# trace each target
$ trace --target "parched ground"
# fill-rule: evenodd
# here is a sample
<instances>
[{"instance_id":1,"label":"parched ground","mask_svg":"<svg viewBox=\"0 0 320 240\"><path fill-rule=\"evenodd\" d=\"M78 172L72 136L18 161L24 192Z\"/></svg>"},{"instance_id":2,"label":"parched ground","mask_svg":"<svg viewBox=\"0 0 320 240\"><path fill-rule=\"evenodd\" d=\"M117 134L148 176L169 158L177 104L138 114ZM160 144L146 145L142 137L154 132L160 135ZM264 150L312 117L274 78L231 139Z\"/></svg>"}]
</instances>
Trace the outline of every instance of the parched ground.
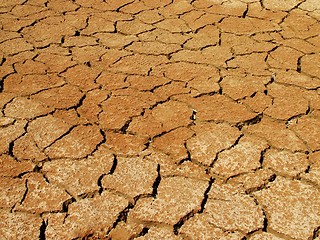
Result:
<instances>
[{"instance_id":1,"label":"parched ground","mask_svg":"<svg viewBox=\"0 0 320 240\"><path fill-rule=\"evenodd\" d=\"M79 239L218 239L240 240L320 239L320 0L69 0L0 0L0 239L52 240Z\"/></svg>"}]
</instances>

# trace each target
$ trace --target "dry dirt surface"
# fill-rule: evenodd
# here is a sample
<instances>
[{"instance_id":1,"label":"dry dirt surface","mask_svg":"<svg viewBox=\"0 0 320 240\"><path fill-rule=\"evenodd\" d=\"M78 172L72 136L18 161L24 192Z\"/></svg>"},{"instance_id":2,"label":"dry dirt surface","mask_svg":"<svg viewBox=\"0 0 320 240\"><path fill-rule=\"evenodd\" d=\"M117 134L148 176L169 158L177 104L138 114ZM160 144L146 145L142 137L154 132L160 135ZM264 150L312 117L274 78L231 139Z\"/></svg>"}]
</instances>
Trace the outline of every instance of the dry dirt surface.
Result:
<instances>
[{"instance_id":1,"label":"dry dirt surface","mask_svg":"<svg viewBox=\"0 0 320 240\"><path fill-rule=\"evenodd\" d=\"M313 240L320 238L320 0L55 0L0 0L0 239L8 240L129 239L171 239L278 240L282 239Z\"/></svg>"}]
</instances>

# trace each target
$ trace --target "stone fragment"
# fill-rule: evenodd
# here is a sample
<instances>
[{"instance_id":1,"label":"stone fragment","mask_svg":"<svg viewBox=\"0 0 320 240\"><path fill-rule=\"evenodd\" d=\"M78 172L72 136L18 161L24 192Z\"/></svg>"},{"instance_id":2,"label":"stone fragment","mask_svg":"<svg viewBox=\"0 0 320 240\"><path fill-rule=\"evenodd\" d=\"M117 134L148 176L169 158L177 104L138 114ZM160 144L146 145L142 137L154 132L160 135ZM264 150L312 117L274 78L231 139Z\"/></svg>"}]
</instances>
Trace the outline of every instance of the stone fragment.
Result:
<instances>
[{"instance_id":1,"label":"stone fragment","mask_svg":"<svg viewBox=\"0 0 320 240\"><path fill-rule=\"evenodd\" d=\"M69 84L67 84L60 87L48 89L40 92L32 96L32 99L35 99L44 103L48 106L58 109L70 108L78 105L80 101L84 96L84 94L80 91L78 87L73 86Z\"/></svg>"},{"instance_id":2,"label":"stone fragment","mask_svg":"<svg viewBox=\"0 0 320 240\"><path fill-rule=\"evenodd\" d=\"M117 157L116 164L116 168L114 173L104 176L102 180L102 187L109 189L113 189L124 194L134 198L140 195L145 194L152 194L153 190L153 185L158 175L157 170L157 164L147 161L137 157L132 158L122 157Z\"/></svg>"},{"instance_id":3,"label":"stone fragment","mask_svg":"<svg viewBox=\"0 0 320 240\"><path fill-rule=\"evenodd\" d=\"M205 190L207 187L207 182L181 177L168 177L161 180L160 184L157 190L157 195L155 199L151 198L140 198L134 208L129 212L129 218L138 219L145 221L152 221L174 225L179 222L179 220L189 213L195 211L200 210L201 203L203 199Z\"/></svg>"},{"instance_id":4,"label":"stone fragment","mask_svg":"<svg viewBox=\"0 0 320 240\"><path fill-rule=\"evenodd\" d=\"M40 214L38 213L57 211L61 211L63 207L63 203L71 198L64 190L50 183L48 183L42 175L37 173L30 173L32 174L25 175L26 187L27 188L26 195L22 202L18 205L15 206L15 209L19 211L27 211L33 213Z\"/></svg>"},{"instance_id":5,"label":"stone fragment","mask_svg":"<svg viewBox=\"0 0 320 240\"><path fill-rule=\"evenodd\" d=\"M81 158L85 157L90 154L96 149L97 145L103 141L103 137L99 128L95 126L87 126L81 125L72 129L70 133L62 138L57 140L51 145L45 149L45 153L52 159L59 158Z\"/></svg>"},{"instance_id":6,"label":"stone fragment","mask_svg":"<svg viewBox=\"0 0 320 240\"><path fill-rule=\"evenodd\" d=\"M239 138L240 134L239 130L230 126L226 124L206 123L202 124L198 124L192 127L192 129L195 133L195 136L187 140L186 147L190 151L191 159L201 163L208 166L212 164L214 159L216 158L216 154L222 150L231 147L236 141Z\"/></svg>"},{"instance_id":7,"label":"stone fragment","mask_svg":"<svg viewBox=\"0 0 320 240\"><path fill-rule=\"evenodd\" d=\"M305 116L298 119L296 124L294 124L289 128L292 130L297 133L297 135L301 137L313 151L319 150L320 148L320 119L313 118L308 116Z\"/></svg>"},{"instance_id":8,"label":"stone fragment","mask_svg":"<svg viewBox=\"0 0 320 240\"><path fill-rule=\"evenodd\" d=\"M24 97L17 97L7 105L4 111L6 116L21 119L32 119L39 116L48 114L49 113L54 109L50 107L49 107L41 102L36 100L31 99Z\"/></svg>"},{"instance_id":9,"label":"stone fragment","mask_svg":"<svg viewBox=\"0 0 320 240\"><path fill-rule=\"evenodd\" d=\"M300 173L305 171L307 168L309 164L307 157L308 156L303 153L294 153L287 151L281 151L273 149L271 149L265 154L263 162L263 167L266 167L285 175L288 175L293 177Z\"/></svg>"},{"instance_id":10,"label":"stone fragment","mask_svg":"<svg viewBox=\"0 0 320 240\"><path fill-rule=\"evenodd\" d=\"M106 232L110 229L120 213L127 207L128 201L123 197L107 192L103 192L101 195L90 198L81 199L80 201L70 204L68 210L69 215L56 214L48 217L48 225L46 229L46 239L52 240L55 239L59 240L68 239L83 238L92 235L99 239L105 237Z\"/></svg>"},{"instance_id":11,"label":"stone fragment","mask_svg":"<svg viewBox=\"0 0 320 240\"><path fill-rule=\"evenodd\" d=\"M194 216L186 222L184 224L181 228L179 232L195 240L216 240L225 239L232 240L230 239L238 240L242 239L244 235L237 231L231 232L224 230L213 225L211 221L208 219L208 215L206 214L197 214Z\"/></svg>"},{"instance_id":12,"label":"stone fragment","mask_svg":"<svg viewBox=\"0 0 320 240\"><path fill-rule=\"evenodd\" d=\"M279 122L271 119L263 118L261 122L257 124L253 125L245 126L242 130L249 133L265 139L270 145L279 149L284 149L294 151L303 151L307 150L306 146L301 139L297 137L295 133L291 130L286 128L285 123Z\"/></svg>"},{"instance_id":13,"label":"stone fragment","mask_svg":"<svg viewBox=\"0 0 320 240\"><path fill-rule=\"evenodd\" d=\"M236 175L246 173L255 170L261 166L261 163L260 163L262 151L268 147L267 142L260 139L254 137L248 136L243 136L237 144L230 149L224 151L220 153L211 170L210 171L212 172L228 178Z\"/></svg>"},{"instance_id":14,"label":"stone fragment","mask_svg":"<svg viewBox=\"0 0 320 240\"><path fill-rule=\"evenodd\" d=\"M295 239L307 239L312 237L314 229L318 227L320 222L320 205L319 190L311 186L296 180L291 180L281 177L277 177L275 181L271 183L269 183L267 188L257 192L254 194L258 201L263 207L268 216L268 225L271 229Z\"/></svg>"},{"instance_id":15,"label":"stone fragment","mask_svg":"<svg viewBox=\"0 0 320 240\"><path fill-rule=\"evenodd\" d=\"M175 101L170 101L162 104L157 105L156 107L151 110L146 110L145 114L140 117L134 118L129 127L128 131L141 134L142 135L146 135L152 137L162 133L167 132L176 128L183 126L187 126L191 122L190 118L192 114L191 110L186 104Z\"/></svg>"},{"instance_id":16,"label":"stone fragment","mask_svg":"<svg viewBox=\"0 0 320 240\"><path fill-rule=\"evenodd\" d=\"M31 239L38 239L40 234L39 230L42 225L42 220L40 216L32 214L19 212L11 212L0 209L0 216L1 219L0 224L0 237L3 239L13 239L22 240L26 239L26 236Z\"/></svg>"},{"instance_id":17,"label":"stone fragment","mask_svg":"<svg viewBox=\"0 0 320 240\"><path fill-rule=\"evenodd\" d=\"M75 197L82 195L86 193L91 193L99 190L98 182L100 177L104 174L107 174L110 170L112 168L114 157L108 149L100 147L98 151L92 156L88 157L88 159L75 160L69 159L64 159L52 161L44 163L42 170L51 183L61 186L65 189L71 194Z\"/></svg>"},{"instance_id":18,"label":"stone fragment","mask_svg":"<svg viewBox=\"0 0 320 240\"><path fill-rule=\"evenodd\" d=\"M14 205L19 203L22 201L24 194L26 191L26 185L24 180L16 178L0 177L0 190L1 194L0 197L0 202L1 208L13 209Z\"/></svg>"},{"instance_id":19,"label":"stone fragment","mask_svg":"<svg viewBox=\"0 0 320 240\"><path fill-rule=\"evenodd\" d=\"M208 199L205 208L204 212L207 216L208 221L209 221L217 227L225 229L229 231L240 231L246 233L248 233L262 228L264 219L262 208L258 205L256 203L254 199L248 195L244 194L241 190L238 185L231 185L227 184L214 183L208 195Z\"/></svg>"}]
</instances>

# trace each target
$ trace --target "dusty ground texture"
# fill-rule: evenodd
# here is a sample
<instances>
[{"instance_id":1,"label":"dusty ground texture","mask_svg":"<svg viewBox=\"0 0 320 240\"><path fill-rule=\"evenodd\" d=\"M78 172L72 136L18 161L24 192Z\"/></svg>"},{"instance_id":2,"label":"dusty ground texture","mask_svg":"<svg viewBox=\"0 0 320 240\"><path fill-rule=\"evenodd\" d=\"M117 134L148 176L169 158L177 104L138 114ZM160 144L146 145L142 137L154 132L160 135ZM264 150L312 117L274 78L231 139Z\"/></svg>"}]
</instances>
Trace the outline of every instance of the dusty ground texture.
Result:
<instances>
[{"instance_id":1,"label":"dusty ground texture","mask_svg":"<svg viewBox=\"0 0 320 240\"><path fill-rule=\"evenodd\" d=\"M200 239L248 239L252 240L301 239L320 239L320 2L316 0L116 0L0 0L0 194L0 239Z\"/></svg>"}]
</instances>

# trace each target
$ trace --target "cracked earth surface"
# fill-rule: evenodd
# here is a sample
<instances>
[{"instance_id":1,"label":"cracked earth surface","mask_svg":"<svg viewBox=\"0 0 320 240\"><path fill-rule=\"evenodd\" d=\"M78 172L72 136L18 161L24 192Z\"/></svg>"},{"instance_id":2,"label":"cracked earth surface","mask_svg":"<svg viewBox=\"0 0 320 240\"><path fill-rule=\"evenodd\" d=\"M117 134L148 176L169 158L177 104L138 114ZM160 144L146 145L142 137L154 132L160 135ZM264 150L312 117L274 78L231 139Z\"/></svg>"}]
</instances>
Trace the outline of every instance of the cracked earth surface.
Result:
<instances>
[{"instance_id":1,"label":"cracked earth surface","mask_svg":"<svg viewBox=\"0 0 320 240\"><path fill-rule=\"evenodd\" d=\"M0 0L0 179L0 239L7 239L223 239L238 240L320 239L320 1L313 0L106 0Z\"/></svg>"}]
</instances>

